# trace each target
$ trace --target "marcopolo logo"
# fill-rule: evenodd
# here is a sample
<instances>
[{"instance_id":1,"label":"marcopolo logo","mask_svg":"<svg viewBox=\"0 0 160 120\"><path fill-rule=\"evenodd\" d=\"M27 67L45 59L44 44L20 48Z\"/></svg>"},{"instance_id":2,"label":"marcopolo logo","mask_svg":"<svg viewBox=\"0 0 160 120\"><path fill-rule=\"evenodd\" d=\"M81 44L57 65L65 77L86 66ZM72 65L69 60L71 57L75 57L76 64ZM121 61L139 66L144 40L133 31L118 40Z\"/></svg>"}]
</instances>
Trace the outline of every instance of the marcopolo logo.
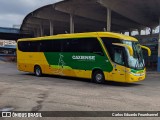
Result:
<instances>
[{"instance_id":1,"label":"marcopolo logo","mask_svg":"<svg viewBox=\"0 0 160 120\"><path fill-rule=\"evenodd\" d=\"M72 59L77 60L95 60L95 56L72 56Z\"/></svg>"}]
</instances>

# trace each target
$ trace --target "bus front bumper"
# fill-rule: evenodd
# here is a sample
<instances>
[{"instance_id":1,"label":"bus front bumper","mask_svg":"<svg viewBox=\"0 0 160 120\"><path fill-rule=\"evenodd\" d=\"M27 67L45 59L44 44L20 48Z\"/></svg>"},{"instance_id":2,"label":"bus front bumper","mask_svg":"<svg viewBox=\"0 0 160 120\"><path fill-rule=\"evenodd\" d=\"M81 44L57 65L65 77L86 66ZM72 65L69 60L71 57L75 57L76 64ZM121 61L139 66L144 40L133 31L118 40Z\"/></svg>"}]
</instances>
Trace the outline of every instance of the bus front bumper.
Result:
<instances>
[{"instance_id":1,"label":"bus front bumper","mask_svg":"<svg viewBox=\"0 0 160 120\"><path fill-rule=\"evenodd\" d=\"M133 83L134 82L138 82L144 80L146 76L145 72L141 72L143 73L139 73L133 74L135 73L131 73L127 75L126 76L126 82Z\"/></svg>"}]
</instances>

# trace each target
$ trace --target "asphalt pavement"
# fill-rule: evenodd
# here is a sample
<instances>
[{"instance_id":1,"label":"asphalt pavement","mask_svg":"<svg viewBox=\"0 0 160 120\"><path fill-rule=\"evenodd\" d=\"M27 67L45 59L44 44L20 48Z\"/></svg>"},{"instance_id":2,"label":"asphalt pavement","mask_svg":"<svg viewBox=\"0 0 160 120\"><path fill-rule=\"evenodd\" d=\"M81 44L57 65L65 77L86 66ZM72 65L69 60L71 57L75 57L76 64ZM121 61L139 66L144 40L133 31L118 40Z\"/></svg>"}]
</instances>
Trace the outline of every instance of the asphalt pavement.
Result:
<instances>
[{"instance_id":1,"label":"asphalt pavement","mask_svg":"<svg viewBox=\"0 0 160 120\"><path fill-rule=\"evenodd\" d=\"M90 80L74 78L59 77L46 75L42 77L37 77L31 73L27 73L18 71L16 67L16 63L12 63L0 62L0 111L8 109L14 111L75 111L160 111L160 73L154 72L147 72L147 77L144 81L136 83L131 84L127 84L111 82L107 82L104 84L97 84L90 82ZM84 119L89 120L100 119L104 120L109 119L118 120L125 119L123 118L81 118L45 118L46 119L56 119L75 120ZM125 118L131 120L138 119L136 118ZM35 120L43 120L44 118L38 118ZM151 120L159 118L147 118ZM6 119L4 118L0 118L0 120ZM146 118L139 118L145 120ZM17 120L18 118L14 119Z\"/></svg>"}]
</instances>

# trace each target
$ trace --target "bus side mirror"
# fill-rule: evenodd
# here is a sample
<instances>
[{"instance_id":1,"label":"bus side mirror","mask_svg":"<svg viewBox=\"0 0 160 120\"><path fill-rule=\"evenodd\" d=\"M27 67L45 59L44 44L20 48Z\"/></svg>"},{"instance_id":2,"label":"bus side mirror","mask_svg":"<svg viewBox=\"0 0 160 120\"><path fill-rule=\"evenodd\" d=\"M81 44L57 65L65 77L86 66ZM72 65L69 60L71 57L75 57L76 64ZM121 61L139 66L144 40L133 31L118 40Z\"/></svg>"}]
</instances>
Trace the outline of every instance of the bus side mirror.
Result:
<instances>
[{"instance_id":1,"label":"bus side mirror","mask_svg":"<svg viewBox=\"0 0 160 120\"><path fill-rule=\"evenodd\" d=\"M149 48L145 46L140 45L140 46L142 49L146 49L148 52L148 56L151 56L151 52L150 48Z\"/></svg>"},{"instance_id":2,"label":"bus side mirror","mask_svg":"<svg viewBox=\"0 0 160 120\"><path fill-rule=\"evenodd\" d=\"M128 49L131 56L133 56L133 50L131 46L125 44L117 43L112 43L113 45L120 46L124 47Z\"/></svg>"}]
</instances>

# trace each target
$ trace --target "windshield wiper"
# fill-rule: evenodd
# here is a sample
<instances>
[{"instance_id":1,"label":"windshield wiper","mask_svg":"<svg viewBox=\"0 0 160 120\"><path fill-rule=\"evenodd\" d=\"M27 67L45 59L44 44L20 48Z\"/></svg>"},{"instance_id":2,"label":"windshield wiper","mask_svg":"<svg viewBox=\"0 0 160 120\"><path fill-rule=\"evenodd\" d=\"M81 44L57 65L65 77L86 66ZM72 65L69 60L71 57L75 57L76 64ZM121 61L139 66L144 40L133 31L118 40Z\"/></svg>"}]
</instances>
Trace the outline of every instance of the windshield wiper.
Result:
<instances>
[{"instance_id":1,"label":"windshield wiper","mask_svg":"<svg viewBox=\"0 0 160 120\"><path fill-rule=\"evenodd\" d=\"M135 70L136 69L140 68L141 60L143 60L139 58L141 58L140 54L139 54L137 49L134 43L133 48L136 55L137 59L135 66ZM142 62L142 64L143 64L143 63Z\"/></svg>"},{"instance_id":2,"label":"windshield wiper","mask_svg":"<svg viewBox=\"0 0 160 120\"><path fill-rule=\"evenodd\" d=\"M138 69L143 68L145 66L142 56L139 54L141 53L139 53L135 50L136 55L137 57L137 61L135 65L135 69L138 68L136 69L140 68ZM142 67L141 66L142 63Z\"/></svg>"}]
</instances>

